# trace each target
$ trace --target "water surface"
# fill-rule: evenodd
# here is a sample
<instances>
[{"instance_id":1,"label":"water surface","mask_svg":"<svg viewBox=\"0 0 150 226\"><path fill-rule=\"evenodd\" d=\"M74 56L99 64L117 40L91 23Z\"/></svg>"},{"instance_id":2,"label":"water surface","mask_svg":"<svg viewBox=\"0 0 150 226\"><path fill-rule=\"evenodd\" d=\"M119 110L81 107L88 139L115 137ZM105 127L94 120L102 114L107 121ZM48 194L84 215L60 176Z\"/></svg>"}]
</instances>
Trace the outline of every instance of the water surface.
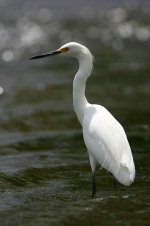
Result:
<instances>
[{"instance_id":1,"label":"water surface","mask_svg":"<svg viewBox=\"0 0 150 226\"><path fill-rule=\"evenodd\" d=\"M1 225L19 225L28 226L37 225L41 226L46 225L87 225L126 225L144 226L149 224L150 201L149 196L150 179L149 174L150 113L149 103L150 95L149 38L149 17L146 11L140 11L140 21L138 16L139 11L120 8L106 11L82 10L78 16L71 18L56 19L53 15L44 17L43 12L53 12L49 5L49 11L42 11L36 10L37 14L31 15L25 6L18 20L13 12L7 22L3 13L0 28L0 34L4 37L0 47L1 54L0 69L1 94L0 99L0 116L1 120L0 127L0 219ZM112 176L104 170L97 169L97 196L96 200L91 200L91 171L88 158L82 136L82 132L73 110L72 103L72 81L79 65L73 59L54 58L35 62L26 60L31 56L43 51L57 48L60 44L73 40L86 44L90 48L95 58L93 76L88 80L86 93L88 100L92 103L98 103L104 105L121 123L125 128L132 150L136 167L136 176L134 184L127 188L117 183L117 196L114 195L113 182ZM9 37L13 38L11 43Z\"/></svg>"}]
</instances>

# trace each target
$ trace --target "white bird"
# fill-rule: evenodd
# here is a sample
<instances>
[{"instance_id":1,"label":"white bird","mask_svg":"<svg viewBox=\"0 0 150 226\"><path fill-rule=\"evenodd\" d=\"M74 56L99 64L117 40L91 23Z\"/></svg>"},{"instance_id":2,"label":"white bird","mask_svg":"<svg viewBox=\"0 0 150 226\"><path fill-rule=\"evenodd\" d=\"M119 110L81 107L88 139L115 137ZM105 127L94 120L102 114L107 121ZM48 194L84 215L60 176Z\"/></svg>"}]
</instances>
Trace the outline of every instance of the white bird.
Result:
<instances>
[{"instance_id":1,"label":"white bird","mask_svg":"<svg viewBox=\"0 0 150 226\"><path fill-rule=\"evenodd\" d=\"M93 176L92 197L94 198L96 193L96 189L95 176L96 166L99 164L108 171L112 173L115 178L123 185L128 186L134 181L135 175L135 167L131 150L130 146L128 142L127 137L123 128L121 125L112 115L107 109L100 105L94 104L90 104L87 100L85 96L85 92L86 82L91 73L93 66L93 57L88 48L78 43L74 42L71 42L64 45L60 48L52 52L51 52L33 57L29 59L36 59L40 58L54 55L59 54L61 55L73 57L77 59L79 63L79 69L74 78L73 85L73 104L75 112L83 130L83 136L84 140L88 153Z\"/></svg>"}]
</instances>

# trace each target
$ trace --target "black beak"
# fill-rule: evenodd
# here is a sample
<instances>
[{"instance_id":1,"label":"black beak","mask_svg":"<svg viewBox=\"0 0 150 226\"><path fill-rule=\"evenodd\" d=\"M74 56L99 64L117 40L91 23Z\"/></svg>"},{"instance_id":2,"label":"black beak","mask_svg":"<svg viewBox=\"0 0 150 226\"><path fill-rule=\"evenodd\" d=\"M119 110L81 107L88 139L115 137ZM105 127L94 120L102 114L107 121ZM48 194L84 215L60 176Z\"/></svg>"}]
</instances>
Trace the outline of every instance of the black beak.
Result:
<instances>
[{"instance_id":1,"label":"black beak","mask_svg":"<svg viewBox=\"0 0 150 226\"><path fill-rule=\"evenodd\" d=\"M30 60L34 59L38 59L50 56L56 55L62 52L59 50L54 50L56 51L46 53L39 55L34 56L28 59Z\"/></svg>"}]
</instances>

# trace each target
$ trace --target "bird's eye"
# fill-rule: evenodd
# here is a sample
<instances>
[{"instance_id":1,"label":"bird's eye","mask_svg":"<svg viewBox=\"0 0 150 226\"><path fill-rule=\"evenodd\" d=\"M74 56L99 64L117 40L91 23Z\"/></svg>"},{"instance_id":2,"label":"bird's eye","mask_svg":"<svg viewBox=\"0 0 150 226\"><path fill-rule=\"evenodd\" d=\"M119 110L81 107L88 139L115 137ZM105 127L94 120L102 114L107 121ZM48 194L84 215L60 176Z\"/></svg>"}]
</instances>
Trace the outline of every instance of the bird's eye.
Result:
<instances>
[{"instance_id":1,"label":"bird's eye","mask_svg":"<svg viewBox=\"0 0 150 226\"><path fill-rule=\"evenodd\" d=\"M69 51L69 47L65 47L60 50L62 54L63 53L68 52Z\"/></svg>"},{"instance_id":2,"label":"bird's eye","mask_svg":"<svg viewBox=\"0 0 150 226\"><path fill-rule=\"evenodd\" d=\"M65 52L69 51L69 47L66 47L65 50Z\"/></svg>"}]
</instances>

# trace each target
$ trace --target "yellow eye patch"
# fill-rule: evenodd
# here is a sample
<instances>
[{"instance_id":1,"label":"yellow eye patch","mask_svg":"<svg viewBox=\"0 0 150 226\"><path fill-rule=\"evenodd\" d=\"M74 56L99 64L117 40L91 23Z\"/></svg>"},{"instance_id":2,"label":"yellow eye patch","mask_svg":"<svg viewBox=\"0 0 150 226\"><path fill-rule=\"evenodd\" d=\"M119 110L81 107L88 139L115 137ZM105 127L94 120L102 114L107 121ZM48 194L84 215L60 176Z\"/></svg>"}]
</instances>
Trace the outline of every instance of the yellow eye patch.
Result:
<instances>
[{"instance_id":1,"label":"yellow eye patch","mask_svg":"<svg viewBox=\"0 0 150 226\"><path fill-rule=\"evenodd\" d=\"M62 53L68 52L69 50L69 48L67 47L63 48L61 48L60 51Z\"/></svg>"}]
</instances>

